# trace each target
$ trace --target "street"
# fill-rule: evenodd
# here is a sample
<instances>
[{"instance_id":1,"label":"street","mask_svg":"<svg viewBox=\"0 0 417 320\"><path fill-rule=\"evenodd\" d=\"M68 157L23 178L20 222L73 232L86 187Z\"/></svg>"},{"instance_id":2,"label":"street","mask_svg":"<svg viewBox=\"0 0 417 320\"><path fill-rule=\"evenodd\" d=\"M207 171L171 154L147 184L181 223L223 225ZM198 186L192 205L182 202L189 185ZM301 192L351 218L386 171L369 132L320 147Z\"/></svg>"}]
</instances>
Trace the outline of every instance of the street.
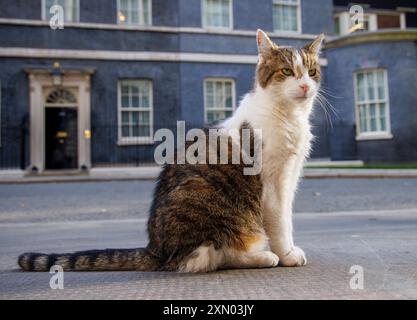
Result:
<instances>
[{"instance_id":1,"label":"street","mask_svg":"<svg viewBox=\"0 0 417 320\"><path fill-rule=\"evenodd\" d=\"M303 181L296 198L295 209L295 242L307 253L308 265L301 268L282 268L247 270L228 270L205 274L192 274L121 272L65 273L65 289L53 290L49 288L50 273L27 273L19 271L16 264L16 257L24 251L67 252L77 250L145 246L147 210L151 201L153 181L98 182L84 183L10 184L0 185L0 299L343 299L388 299L417 298L417 179L314 179ZM352 287L351 279L358 268L363 270L363 289Z\"/></svg>"}]
</instances>

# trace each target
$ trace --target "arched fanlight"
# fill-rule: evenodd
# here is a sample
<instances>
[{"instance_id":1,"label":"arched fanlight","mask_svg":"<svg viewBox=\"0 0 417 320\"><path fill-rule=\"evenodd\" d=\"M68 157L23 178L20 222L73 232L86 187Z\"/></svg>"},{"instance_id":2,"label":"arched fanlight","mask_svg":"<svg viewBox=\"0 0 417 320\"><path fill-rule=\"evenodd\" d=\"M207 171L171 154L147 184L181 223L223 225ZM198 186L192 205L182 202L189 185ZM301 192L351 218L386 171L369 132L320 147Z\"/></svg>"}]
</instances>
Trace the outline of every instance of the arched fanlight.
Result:
<instances>
[{"instance_id":1,"label":"arched fanlight","mask_svg":"<svg viewBox=\"0 0 417 320\"><path fill-rule=\"evenodd\" d=\"M53 91L48 95L46 99L46 103L57 104L66 104L77 103L77 100L75 96L69 91L65 89L58 89Z\"/></svg>"}]
</instances>

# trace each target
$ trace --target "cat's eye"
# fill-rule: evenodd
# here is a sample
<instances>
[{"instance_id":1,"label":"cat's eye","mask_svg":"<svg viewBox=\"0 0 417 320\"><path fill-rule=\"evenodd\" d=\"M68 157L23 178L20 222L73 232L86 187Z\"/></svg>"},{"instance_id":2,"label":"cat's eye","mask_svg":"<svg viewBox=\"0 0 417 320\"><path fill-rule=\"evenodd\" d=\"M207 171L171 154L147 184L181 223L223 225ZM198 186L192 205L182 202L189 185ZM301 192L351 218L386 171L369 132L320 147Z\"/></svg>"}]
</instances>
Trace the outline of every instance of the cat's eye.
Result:
<instances>
[{"instance_id":1,"label":"cat's eye","mask_svg":"<svg viewBox=\"0 0 417 320\"><path fill-rule=\"evenodd\" d=\"M281 72L286 76L290 76L294 75L293 71L291 69L287 68L283 68L282 70L281 68Z\"/></svg>"},{"instance_id":2,"label":"cat's eye","mask_svg":"<svg viewBox=\"0 0 417 320\"><path fill-rule=\"evenodd\" d=\"M310 77L311 77L315 76L317 72L316 69L310 69L308 73Z\"/></svg>"}]
</instances>

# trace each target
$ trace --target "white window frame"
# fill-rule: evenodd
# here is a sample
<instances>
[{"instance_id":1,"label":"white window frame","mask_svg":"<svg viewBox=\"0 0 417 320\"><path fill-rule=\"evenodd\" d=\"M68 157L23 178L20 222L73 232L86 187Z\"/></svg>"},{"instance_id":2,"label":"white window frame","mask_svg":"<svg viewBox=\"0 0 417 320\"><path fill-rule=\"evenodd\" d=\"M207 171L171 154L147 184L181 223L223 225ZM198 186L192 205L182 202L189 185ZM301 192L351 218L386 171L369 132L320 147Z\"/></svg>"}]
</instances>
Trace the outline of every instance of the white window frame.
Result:
<instances>
[{"instance_id":1,"label":"white window frame","mask_svg":"<svg viewBox=\"0 0 417 320\"><path fill-rule=\"evenodd\" d=\"M233 78L221 77L208 77L204 79L203 83L203 87L204 109L204 123L208 125L207 112L210 111L230 111L234 112L236 109L236 94L235 81ZM231 110L224 108L208 108L207 105L207 100L206 83L210 81L219 82L230 82L232 86L232 108Z\"/></svg>"},{"instance_id":2,"label":"white window frame","mask_svg":"<svg viewBox=\"0 0 417 320\"><path fill-rule=\"evenodd\" d=\"M299 0L295 3L290 3L280 0L272 0L272 8L275 5L289 6L293 6L297 8L297 30L285 30L275 29L274 22L274 21L272 21L274 33L281 33L288 34L286 33L293 34L298 34L302 33L302 23L301 4L300 0ZM273 20L273 16L272 19Z\"/></svg>"},{"instance_id":3,"label":"white window frame","mask_svg":"<svg viewBox=\"0 0 417 320\"><path fill-rule=\"evenodd\" d=\"M76 17L71 21L65 21L71 23L75 23L80 22L80 0L65 0L68 1L74 1L74 5L76 6ZM46 0L42 0L41 4L42 6L42 15L41 17L43 21L46 21L50 19L50 13L46 11ZM64 11L64 15L65 17L65 13ZM65 7L64 10L65 12Z\"/></svg>"},{"instance_id":4,"label":"white window frame","mask_svg":"<svg viewBox=\"0 0 417 320\"><path fill-rule=\"evenodd\" d=\"M122 146L125 145L130 145L153 144L154 142L153 138L154 132L154 116L153 93L153 81L146 79L120 79L118 82L118 104L117 108L118 112L117 116L118 120L118 145ZM150 132L150 136L146 137L122 137L122 111L128 111L135 112L146 111L150 113L149 118ZM150 108L122 108L122 84L136 84L139 82L149 82L149 98Z\"/></svg>"},{"instance_id":5,"label":"white window frame","mask_svg":"<svg viewBox=\"0 0 417 320\"><path fill-rule=\"evenodd\" d=\"M353 73L354 87L355 110L356 126L356 140L371 140L392 139L393 137L391 131L390 110L388 80L388 73L386 69L378 68L372 69L364 69L358 70ZM382 71L384 76L384 87L385 99L381 100L372 100L358 101L357 90L358 90L357 79L357 75L369 72L373 72L375 75L377 71ZM386 130L384 131L379 131L361 132L360 125L360 114L359 105L368 105L372 103L385 103L385 114L386 124L385 122ZM374 82L373 84L375 89L376 83L376 78L374 75ZM370 126L369 120L371 118L367 117L367 126ZM367 89L366 91L366 97L368 94Z\"/></svg>"},{"instance_id":6,"label":"white window frame","mask_svg":"<svg viewBox=\"0 0 417 320\"><path fill-rule=\"evenodd\" d=\"M117 24L120 25L125 25L130 26L134 25L145 26L152 26L152 0L148 0L148 12L149 16L148 19L149 23L147 24L144 23L145 19L144 14L144 9L143 11L144 5L144 1L142 0L137 0L139 16L139 20L138 23L127 22L123 23L120 22L119 17L120 8L121 8L120 0L117 0ZM129 0L132 1L134 0Z\"/></svg>"},{"instance_id":7,"label":"white window frame","mask_svg":"<svg viewBox=\"0 0 417 320\"><path fill-rule=\"evenodd\" d=\"M202 24L202 28L206 29L225 30L231 30L234 28L233 23L234 25L233 8L233 0L228 0L229 2L229 26L225 27L221 27L211 26L207 25L206 12L207 12L206 1L207 0L201 0L201 10Z\"/></svg>"}]
</instances>

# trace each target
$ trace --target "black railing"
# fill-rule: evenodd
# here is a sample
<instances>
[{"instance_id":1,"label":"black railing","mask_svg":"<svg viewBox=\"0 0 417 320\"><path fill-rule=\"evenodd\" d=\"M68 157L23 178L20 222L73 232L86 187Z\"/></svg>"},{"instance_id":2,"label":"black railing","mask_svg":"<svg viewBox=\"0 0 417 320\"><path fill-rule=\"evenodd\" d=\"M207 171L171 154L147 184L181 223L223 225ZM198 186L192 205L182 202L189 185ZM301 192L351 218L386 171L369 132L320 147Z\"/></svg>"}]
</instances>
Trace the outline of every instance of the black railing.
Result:
<instances>
[{"instance_id":1,"label":"black railing","mask_svg":"<svg viewBox=\"0 0 417 320\"><path fill-rule=\"evenodd\" d=\"M23 126L0 126L0 169L4 170L5 169L23 169L27 166L29 159L28 150L28 137L27 128Z\"/></svg>"}]
</instances>

